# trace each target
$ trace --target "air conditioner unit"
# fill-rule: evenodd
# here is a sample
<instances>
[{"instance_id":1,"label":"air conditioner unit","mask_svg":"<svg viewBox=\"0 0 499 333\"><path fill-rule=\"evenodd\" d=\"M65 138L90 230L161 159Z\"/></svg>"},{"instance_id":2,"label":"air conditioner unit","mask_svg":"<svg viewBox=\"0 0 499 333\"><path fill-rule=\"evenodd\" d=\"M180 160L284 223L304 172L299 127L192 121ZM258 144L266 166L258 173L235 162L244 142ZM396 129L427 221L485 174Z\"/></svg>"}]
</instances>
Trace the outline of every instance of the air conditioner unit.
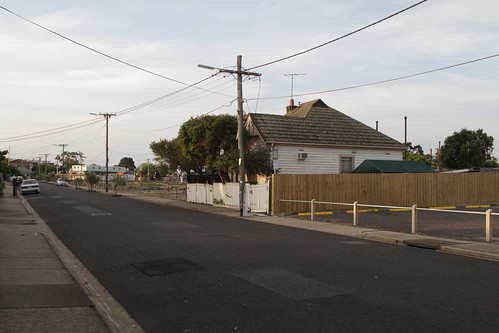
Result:
<instances>
[{"instance_id":1,"label":"air conditioner unit","mask_svg":"<svg viewBox=\"0 0 499 333\"><path fill-rule=\"evenodd\" d=\"M303 160L307 158L308 157L307 153L303 152L298 152L297 157L298 160Z\"/></svg>"}]
</instances>

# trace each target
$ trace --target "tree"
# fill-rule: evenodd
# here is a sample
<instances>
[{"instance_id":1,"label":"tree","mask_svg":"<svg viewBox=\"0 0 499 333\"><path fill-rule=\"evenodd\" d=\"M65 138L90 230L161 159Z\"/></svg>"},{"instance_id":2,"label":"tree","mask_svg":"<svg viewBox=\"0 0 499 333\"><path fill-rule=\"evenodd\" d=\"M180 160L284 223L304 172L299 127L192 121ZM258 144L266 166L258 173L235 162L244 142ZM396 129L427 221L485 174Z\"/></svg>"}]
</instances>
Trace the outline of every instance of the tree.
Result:
<instances>
[{"instance_id":1,"label":"tree","mask_svg":"<svg viewBox=\"0 0 499 333\"><path fill-rule=\"evenodd\" d=\"M493 150L493 137L488 135L481 129L474 131L464 128L459 132L455 132L450 136L445 139L444 144L441 148L439 154L442 167L452 169L461 169L475 167L482 167L493 166L497 164L497 160L491 155Z\"/></svg>"},{"instance_id":2,"label":"tree","mask_svg":"<svg viewBox=\"0 0 499 333\"><path fill-rule=\"evenodd\" d=\"M55 158L55 160L64 166L64 170L59 170L64 173L71 169L72 165L83 164L85 157L82 152L64 152L64 154L58 155Z\"/></svg>"},{"instance_id":3,"label":"tree","mask_svg":"<svg viewBox=\"0 0 499 333\"><path fill-rule=\"evenodd\" d=\"M127 182L126 178L120 175L115 175L111 180L112 185L115 197L116 196L118 195L118 191L120 188L124 188L127 184Z\"/></svg>"},{"instance_id":4,"label":"tree","mask_svg":"<svg viewBox=\"0 0 499 333\"><path fill-rule=\"evenodd\" d=\"M213 116L207 115L202 117L192 118L181 126L178 137L171 140L162 140L150 143L150 148L155 155L158 162L168 164L172 170L178 170L186 173L188 182L220 181L224 182L235 181L239 173L239 154L237 140L238 123L236 116L224 115ZM263 146L246 149L245 155L248 178L255 179L257 174L270 175L273 170L268 149ZM249 137L245 130L243 137L246 147Z\"/></svg>"},{"instance_id":5,"label":"tree","mask_svg":"<svg viewBox=\"0 0 499 333\"><path fill-rule=\"evenodd\" d=\"M128 168L128 170L135 170L135 164L133 158L129 157L123 157L120 161L118 165L119 166Z\"/></svg>"},{"instance_id":6,"label":"tree","mask_svg":"<svg viewBox=\"0 0 499 333\"><path fill-rule=\"evenodd\" d=\"M423 162L429 166L433 168L437 168L437 166L431 154L424 154L424 152L421 146L417 145L413 147L409 145L409 146L408 150L404 152L404 160L409 161L419 161Z\"/></svg>"},{"instance_id":7,"label":"tree","mask_svg":"<svg viewBox=\"0 0 499 333\"><path fill-rule=\"evenodd\" d=\"M93 172L87 172L89 171L85 172L85 180L89 186L90 191L93 191L93 187L99 183L100 182L100 178Z\"/></svg>"},{"instance_id":8,"label":"tree","mask_svg":"<svg viewBox=\"0 0 499 333\"><path fill-rule=\"evenodd\" d=\"M182 149L179 142L178 138L175 138L171 140L162 139L159 141L150 143L149 147L155 156L155 160L161 165L167 165L171 171L179 169L186 170L190 166L189 163L182 153Z\"/></svg>"},{"instance_id":9,"label":"tree","mask_svg":"<svg viewBox=\"0 0 499 333\"><path fill-rule=\"evenodd\" d=\"M255 182L257 175L261 175L268 176L272 174L273 170L273 166L271 160L270 154L270 150L266 146L258 145L247 151L245 155L246 169L247 175L250 182Z\"/></svg>"},{"instance_id":10,"label":"tree","mask_svg":"<svg viewBox=\"0 0 499 333\"><path fill-rule=\"evenodd\" d=\"M237 151L237 143L236 139L237 131L237 117L229 115L206 115L199 117L190 119L181 126L178 136L178 143L181 149L181 159L179 159L181 169L186 172L189 181L214 181L221 179L220 171L214 166L222 151L229 156L235 151Z\"/></svg>"},{"instance_id":11,"label":"tree","mask_svg":"<svg viewBox=\"0 0 499 333\"><path fill-rule=\"evenodd\" d=\"M0 151L0 176L4 176L2 177L6 180L8 175L17 175L18 173L16 169L8 165L8 161L6 157L8 153L7 149L6 151Z\"/></svg>"},{"instance_id":12,"label":"tree","mask_svg":"<svg viewBox=\"0 0 499 333\"><path fill-rule=\"evenodd\" d=\"M217 157L214 163L214 168L218 170L218 174L219 174L222 182L224 183L228 182L235 181L235 176L239 174L239 166L238 164L239 154L238 150L232 150L232 151L220 153Z\"/></svg>"}]
</instances>

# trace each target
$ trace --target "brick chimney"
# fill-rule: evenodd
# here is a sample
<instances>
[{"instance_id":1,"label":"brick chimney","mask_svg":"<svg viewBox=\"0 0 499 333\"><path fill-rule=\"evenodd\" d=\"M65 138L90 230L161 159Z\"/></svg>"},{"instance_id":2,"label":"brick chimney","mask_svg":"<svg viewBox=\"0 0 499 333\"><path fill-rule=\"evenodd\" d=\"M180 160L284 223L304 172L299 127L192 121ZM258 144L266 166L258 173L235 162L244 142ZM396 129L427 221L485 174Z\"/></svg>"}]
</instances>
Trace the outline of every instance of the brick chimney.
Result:
<instances>
[{"instance_id":1,"label":"brick chimney","mask_svg":"<svg viewBox=\"0 0 499 333\"><path fill-rule=\"evenodd\" d=\"M294 99L290 99L290 101L288 102L290 102L289 106L286 107L286 114L293 110L297 108L297 106L295 106L294 101Z\"/></svg>"}]
</instances>

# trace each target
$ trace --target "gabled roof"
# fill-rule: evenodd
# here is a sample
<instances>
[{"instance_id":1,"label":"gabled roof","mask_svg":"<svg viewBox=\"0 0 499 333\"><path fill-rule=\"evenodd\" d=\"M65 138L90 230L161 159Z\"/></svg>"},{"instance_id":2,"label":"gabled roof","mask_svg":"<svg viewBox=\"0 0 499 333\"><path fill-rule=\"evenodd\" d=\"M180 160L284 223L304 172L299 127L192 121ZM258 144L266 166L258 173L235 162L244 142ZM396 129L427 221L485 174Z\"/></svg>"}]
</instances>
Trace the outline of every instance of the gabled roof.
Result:
<instances>
[{"instance_id":1,"label":"gabled roof","mask_svg":"<svg viewBox=\"0 0 499 333\"><path fill-rule=\"evenodd\" d=\"M405 145L370 127L328 106L322 100L318 99L303 104L284 115L261 114L255 113L249 114L247 126L253 125L260 136L267 143L313 144L324 145L360 147L387 148L402 150L406 149Z\"/></svg>"},{"instance_id":2,"label":"gabled roof","mask_svg":"<svg viewBox=\"0 0 499 333\"><path fill-rule=\"evenodd\" d=\"M352 173L434 173L435 171L430 167L423 162L419 161L408 161L386 160L364 160L354 171L353 169Z\"/></svg>"}]
</instances>

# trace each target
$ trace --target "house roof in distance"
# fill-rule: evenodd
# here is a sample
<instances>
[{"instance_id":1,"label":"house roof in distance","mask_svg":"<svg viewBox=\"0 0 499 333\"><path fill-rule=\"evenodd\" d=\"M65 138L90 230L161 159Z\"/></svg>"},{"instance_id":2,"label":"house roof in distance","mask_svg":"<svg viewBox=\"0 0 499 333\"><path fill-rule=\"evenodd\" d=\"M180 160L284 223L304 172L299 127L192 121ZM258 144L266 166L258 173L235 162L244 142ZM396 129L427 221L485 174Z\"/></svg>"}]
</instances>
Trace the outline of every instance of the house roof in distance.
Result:
<instances>
[{"instance_id":1,"label":"house roof in distance","mask_svg":"<svg viewBox=\"0 0 499 333\"><path fill-rule=\"evenodd\" d=\"M409 161L387 160L364 160L354 171L353 169L352 173L434 173L435 171L430 167L423 162L419 161Z\"/></svg>"},{"instance_id":2,"label":"house roof in distance","mask_svg":"<svg viewBox=\"0 0 499 333\"><path fill-rule=\"evenodd\" d=\"M328 106L322 100L318 99L303 104L288 111L286 115L279 115L252 113L248 115L248 122L253 124L258 133L266 143L278 143L324 145L356 147L385 148L397 149L402 151L406 149L405 145L394 139Z\"/></svg>"}]
</instances>

